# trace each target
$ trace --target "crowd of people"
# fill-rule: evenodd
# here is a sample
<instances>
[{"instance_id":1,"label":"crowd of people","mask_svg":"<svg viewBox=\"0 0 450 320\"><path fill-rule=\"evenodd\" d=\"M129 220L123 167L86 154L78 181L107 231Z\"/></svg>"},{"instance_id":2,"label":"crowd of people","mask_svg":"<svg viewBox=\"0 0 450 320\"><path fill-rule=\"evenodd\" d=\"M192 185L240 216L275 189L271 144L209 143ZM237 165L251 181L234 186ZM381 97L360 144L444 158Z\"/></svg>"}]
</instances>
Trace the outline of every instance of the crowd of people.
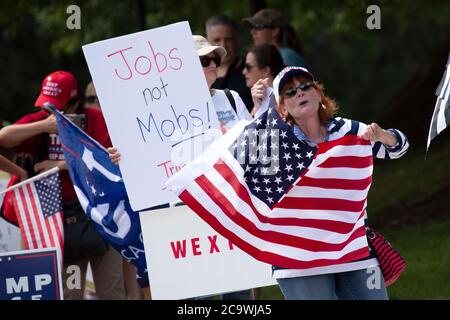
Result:
<instances>
[{"instance_id":1,"label":"crowd of people","mask_svg":"<svg viewBox=\"0 0 450 320\"><path fill-rule=\"evenodd\" d=\"M206 21L205 36L195 34L193 38L218 119L224 133L241 121L251 121L262 114L261 103L271 87L275 94L278 112L290 127L299 141L315 146L320 143L340 138L352 130L365 139L371 141L375 156L386 158L397 158L404 154L408 147L407 138L398 130L385 130L375 123L368 125L349 120L336 120L337 104L324 93L323 87L308 70L299 39L293 27L286 21L281 13L272 9L264 9L241 21L245 26L249 27L253 42L244 56L240 55L240 43L238 23L232 18L223 14L214 15ZM59 167L61 171L64 217L64 227L85 216L68 175L61 144L59 140L55 117L44 108L49 102L66 115L78 115L87 118L82 129L109 150L111 160L117 165L120 160L120 153L111 143L94 85L89 82L83 95L75 75L66 71L57 71L49 74L44 79L35 105L39 111L27 115L15 122L0 129L0 146L14 149L16 157L12 161L0 155L0 169L18 177L22 180L55 167ZM300 277L298 270L284 270L280 272L275 266L274 273L285 299L387 299L386 286L382 286L376 290L367 290L367 267L377 267L377 261L371 255L364 262L355 261L342 266L336 265L335 271ZM62 283L66 285L66 267L75 264L81 268L83 276L82 287L75 290L64 287L64 299L83 299L84 281L88 261L92 267L97 299L142 299L143 295L137 286L134 267L123 259L111 246L97 255L64 262ZM223 294L221 299L238 299L247 300L260 297L258 289ZM342 130L332 130L337 121L341 121Z\"/></svg>"}]
</instances>

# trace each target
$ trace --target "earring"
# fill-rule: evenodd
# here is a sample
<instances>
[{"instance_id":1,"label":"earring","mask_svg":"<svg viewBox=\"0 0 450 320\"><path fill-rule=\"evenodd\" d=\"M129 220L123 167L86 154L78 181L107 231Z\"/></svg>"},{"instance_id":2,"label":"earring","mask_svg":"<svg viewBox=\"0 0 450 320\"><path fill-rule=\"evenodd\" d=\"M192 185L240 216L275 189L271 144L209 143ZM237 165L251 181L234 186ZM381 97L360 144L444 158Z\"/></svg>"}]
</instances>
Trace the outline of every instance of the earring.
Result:
<instances>
[{"instance_id":1,"label":"earring","mask_svg":"<svg viewBox=\"0 0 450 320\"><path fill-rule=\"evenodd\" d=\"M326 109L326 106L321 102L320 101L320 106L324 109Z\"/></svg>"}]
</instances>

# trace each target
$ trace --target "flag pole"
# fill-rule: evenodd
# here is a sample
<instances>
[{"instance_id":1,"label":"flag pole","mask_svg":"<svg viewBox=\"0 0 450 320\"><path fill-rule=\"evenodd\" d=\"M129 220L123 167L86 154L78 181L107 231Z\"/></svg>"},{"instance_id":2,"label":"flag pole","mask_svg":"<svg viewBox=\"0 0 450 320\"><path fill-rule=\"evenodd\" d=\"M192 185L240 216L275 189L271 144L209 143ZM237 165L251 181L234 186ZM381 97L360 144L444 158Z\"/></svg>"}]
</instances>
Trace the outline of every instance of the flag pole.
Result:
<instances>
[{"instance_id":1,"label":"flag pole","mask_svg":"<svg viewBox=\"0 0 450 320\"><path fill-rule=\"evenodd\" d=\"M143 288L141 289L144 295L145 300L152 300L151 294L150 287L145 287L147 288Z\"/></svg>"},{"instance_id":2,"label":"flag pole","mask_svg":"<svg viewBox=\"0 0 450 320\"><path fill-rule=\"evenodd\" d=\"M60 170L59 167L55 167L51 169L40 174L30 178L17 184L13 185L6 189L0 192L0 195L2 195L19 187L26 184L33 182L49 175L57 172Z\"/></svg>"}]
</instances>

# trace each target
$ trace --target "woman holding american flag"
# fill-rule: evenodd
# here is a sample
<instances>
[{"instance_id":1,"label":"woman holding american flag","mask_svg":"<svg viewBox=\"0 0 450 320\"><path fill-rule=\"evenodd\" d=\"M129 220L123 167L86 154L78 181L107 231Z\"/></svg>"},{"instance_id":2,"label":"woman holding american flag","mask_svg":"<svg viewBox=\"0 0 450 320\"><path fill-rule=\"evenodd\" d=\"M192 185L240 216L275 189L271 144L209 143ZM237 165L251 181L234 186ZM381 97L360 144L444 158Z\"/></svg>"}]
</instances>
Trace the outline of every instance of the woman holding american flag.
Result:
<instances>
[{"instance_id":1,"label":"woman holding american flag","mask_svg":"<svg viewBox=\"0 0 450 320\"><path fill-rule=\"evenodd\" d=\"M367 195L371 182L373 156L384 159L393 159L401 157L410 146L404 134L395 129L383 130L376 122L368 125L352 120L334 117L337 107L336 102L324 94L323 86L317 82L307 69L299 67L287 67L278 74L273 83L273 90L276 101L276 109L299 143L316 150L312 161L300 175L297 181L287 191L285 197L272 207L272 217L280 220L270 222L276 225L275 231L283 232L280 226L289 223L293 229L290 239L284 232L285 242L279 244L296 246L294 252L287 252L283 247L273 253L278 254L271 261L273 265L273 275L286 299L387 299L386 287L376 258L368 247L366 232L367 218L366 209ZM264 84L260 83L251 88L254 102L260 102L267 93ZM305 156L297 152L299 159ZM290 157L289 153L284 153L286 158ZM297 150L297 144L291 144Z\"/></svg>"}]
</instances>

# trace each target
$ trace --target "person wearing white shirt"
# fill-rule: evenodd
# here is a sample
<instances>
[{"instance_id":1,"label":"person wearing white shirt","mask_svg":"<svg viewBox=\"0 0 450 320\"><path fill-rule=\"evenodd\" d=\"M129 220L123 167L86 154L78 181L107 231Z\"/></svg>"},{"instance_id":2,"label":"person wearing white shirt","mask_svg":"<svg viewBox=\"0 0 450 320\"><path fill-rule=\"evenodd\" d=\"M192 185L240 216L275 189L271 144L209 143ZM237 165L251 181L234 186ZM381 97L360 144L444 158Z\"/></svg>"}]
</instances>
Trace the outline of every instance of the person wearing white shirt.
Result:
<instances>
[{"instance_id":1,"label":"person wearing white shirt","mask_svg":"<svg viewBox=\"0 0 450 320\"><path fill-rule=\"evenodd\" d=\"M202 67L212 98L217 115L223 130L230 129L240 121L243 120L251 121L253 119L241 98L237 92L230 90L231 96L227 96L226 91L228 89L222 90L211 88L218 75L218 68L221 64L221 60L226 56L226 49L220 46L213 46L203 36L195 35L194 34L193 39L196 46ZM235 106L233 108L232 102Z\"/></svg>"}]
</instances>

